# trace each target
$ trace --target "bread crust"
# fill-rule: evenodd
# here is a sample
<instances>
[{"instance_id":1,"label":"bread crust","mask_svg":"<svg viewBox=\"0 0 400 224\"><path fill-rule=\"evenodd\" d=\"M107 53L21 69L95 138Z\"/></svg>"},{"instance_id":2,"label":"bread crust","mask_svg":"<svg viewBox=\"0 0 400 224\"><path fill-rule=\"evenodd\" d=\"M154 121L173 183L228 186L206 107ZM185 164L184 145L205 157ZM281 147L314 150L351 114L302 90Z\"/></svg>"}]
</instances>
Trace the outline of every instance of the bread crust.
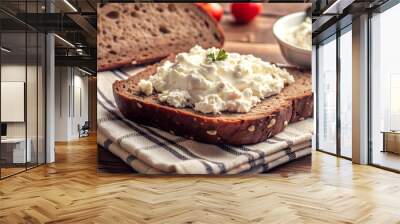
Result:
<instances>
[{"instance_id":1,"label":"bread crust","mask_svg":"<svg viewBox=\"0 0 400 224\"><path fill-rule=\"evenodd\" d=\"M122 4L118 3L108 3L98 8L98 27L97 40L98 46L97 67L97 71L103 71L113 69L124 66L135 65L140 65L159 61L167 56L171 53L177 53L187 51L194 46L192 42L188 42L183 39L178 42L169 41L171 37L165 36L159 37L159 40L149 39L150 43L139 43L127 38L122 41L118 39L118 44L110 44L110 33L115 33L116 31L109 29L110 24L115 22L113 19L107 18L106 14L112 11L116 11L124 16L124 11L126 11L125 14L131 13L131 6L135 4L140 5L139 3L126 3ZM205 22L209 25L209 30L210 34L206 33L208 40L199 43L203 48L218 47L222 47L225 39L222 28L218 22L213 18L201 7L195 4L183 4L169 3L168 5L176 5L177 9L183 7L183 5L187 6L185 9L191 10L203 20L201 21L197 21L199 24ZM151 32L144 27L138 26L135 30L136 32L149 34ZM150 3L146 3L146 6L152 8L156 8L157 4ZM118 46L122 43L124 45L128 45L127 49L120 50ZM217 33L219 42L212 40L214 36L210 33ZM148 49L139 52L138 48ZM123 28L117 27L118 33ZM116 6L120 6L126 10L122 10ZM189 12L187 12L187 20L189 20ZM129 25L127 21L120 19L125 23ZM109 54L110 50L116 54ZM158 5L163 4L168 4L166 3L159 3ZM165 16L170 15L164 12ZM113 24L112 27L117 26ZM170 23L172 27L174 25ZM107 61L111 59L111 62Z\"/></svg>"},{"instance_id":2,"label":"bread crust","mask_svg":"<svg viewBox=\"0 0 400 224\"><path fill-rule=\"evenodd\" d=\"M292 96L287 97L277 96L273 99L266 99L264 104L273 103L278 103L271 109L262 108L257 111L259 104L254 107L255 112L247 113L243 114L237 113L232 114L224 113L220 115L202 114L191 109L176 108L156 102L156 95L149 97L143 96L133 85L138 83L142 78L147 78L156 72L157 64L146 67L148 68L127 80L113 82L113 91L116 102L121 113L127 118L133 121L159 128L172 134L202 142L216 144L227 144L236 145L253 144L264 141L268 138L280 133L290 123L299 121L312 116L313 112L313 94L311 90L307 85L304 90L299 91ZM308 73L304 73L305 78L304 82L308 82L308 76L312 76ZM287 88L292 88L292 91L297 91L296 87L284 87ZM165 60L171 60L172 55ZM127 86L129 85L133 87L130 90ZM311 82L311 77L309 77L309 82Z\"/></svg>"}]
</instances>

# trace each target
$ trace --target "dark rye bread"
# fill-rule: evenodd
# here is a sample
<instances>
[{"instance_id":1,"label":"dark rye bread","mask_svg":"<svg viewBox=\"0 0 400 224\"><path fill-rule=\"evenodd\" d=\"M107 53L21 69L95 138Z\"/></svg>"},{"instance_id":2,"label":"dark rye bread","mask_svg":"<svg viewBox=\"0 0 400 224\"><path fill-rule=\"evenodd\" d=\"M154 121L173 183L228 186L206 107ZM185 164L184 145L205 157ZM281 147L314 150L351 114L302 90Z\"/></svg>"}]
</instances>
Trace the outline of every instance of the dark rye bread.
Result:
<instances>
[{"instance_id":1,"label":"dark rye bread","mask_svg":"<svg viewBox=\"0 0 400 224\"><path fill-rule=\"evenodd\" d=\"M223 113L219 115L205 114L195 111L189 108L175 108L158 102L156 93L150 96L146 96L141 93L137 84L142 79L147 79L156 72L158 64L147 66L146 69L134 76L126 80L114 82L113 87L114 96L121 113L130 120L156 127L177 135L203 142L216 144L223 143L235 145L252 144L260 142L279 133L286 127L288 123L299 121L312 116L313 110L313 94L311 88L311 74L308 72L303 72L296 69L286 69L295 77L295 83L287 86L283 90L280 94L268 98L259 103L248 113ZM171 56L166 59L173 61L175 56Z\"/></svg>"},{"instance_id":2,"label":"dark rye bread","mask_svg":"<svg viewBox=\"0 0 400 224\"><path fill-rule=\"evenodd\" d=\"M101 71L132 64L142 64L159 61L161 59L166 57L171 53L185 52L197 44L204 48L217 47L222 47L224 40L222 30L217 22L211 17L200 7L194 4L174 3L109 3L107 4L99 4L97 11L97 70Z\"/></svg>"}]
</instances>

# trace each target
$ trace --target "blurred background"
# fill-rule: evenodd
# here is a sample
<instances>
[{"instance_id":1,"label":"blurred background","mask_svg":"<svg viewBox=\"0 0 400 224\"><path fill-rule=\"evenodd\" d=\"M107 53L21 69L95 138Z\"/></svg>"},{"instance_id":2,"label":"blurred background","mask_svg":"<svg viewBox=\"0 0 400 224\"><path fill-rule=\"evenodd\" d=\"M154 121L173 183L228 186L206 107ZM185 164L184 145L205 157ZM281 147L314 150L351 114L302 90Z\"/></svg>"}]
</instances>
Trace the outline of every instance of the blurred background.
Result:
<instances>
[{"instance_id":1,"label":"blurred background","mask_svg":"<svg viewBox=\"0 0 400 224\"><path fill-rule=\"evenodd\" d=\"M232 3L220 3L223 9L223 13L220 22L224 30L226 40L224 47L226 50L245 54L252 54L265 60L275 62L286 63L280 51L277 40L275 38L272 32L272 27L276 20L283 16L296 12L300 12L312 5L308 3L293 3L289 4L285 3L255 3L257 4L261 4L261 12L251 20L246 23L239 23L237 21L232 13ZM243 7L242 9L241 9L244 14Z\"/></svg>"}]
</instances>

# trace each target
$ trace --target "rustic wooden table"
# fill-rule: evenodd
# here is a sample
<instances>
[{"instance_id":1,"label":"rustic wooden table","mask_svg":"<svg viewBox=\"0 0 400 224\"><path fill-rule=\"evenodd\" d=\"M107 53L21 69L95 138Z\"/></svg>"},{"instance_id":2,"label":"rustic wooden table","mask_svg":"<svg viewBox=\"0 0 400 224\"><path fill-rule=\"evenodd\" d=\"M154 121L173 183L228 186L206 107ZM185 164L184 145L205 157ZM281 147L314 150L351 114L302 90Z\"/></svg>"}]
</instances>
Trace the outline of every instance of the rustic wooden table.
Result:
<instances>
[{"instance_id":1,"label":"rustic wooden table","mask_svg":"<svg viewBox=\"0 0 400 224\"><path fill-rule=\"evenodd\" d=\"M235 52L243 54L252 54L263 59L264 60L279 63L286 63L285 59L282 56L277 42L272 32L273 23L282 16L292 13L305 10L310 5L306 3L287 4L283 3L263 3L263 13L248 24L242 25L236 24L233 17L230 13L230 3L222 3L225 12L220 22L225 34L225 39L224 48L229 52ZM100 148L98 150L98 170L105 172L132 172L131 168L111 153L104 149ZM308 168L310 164L310 157L293 162L287 165L295 166L297 170L301 167Z\"/></svg>"}]
</instances>

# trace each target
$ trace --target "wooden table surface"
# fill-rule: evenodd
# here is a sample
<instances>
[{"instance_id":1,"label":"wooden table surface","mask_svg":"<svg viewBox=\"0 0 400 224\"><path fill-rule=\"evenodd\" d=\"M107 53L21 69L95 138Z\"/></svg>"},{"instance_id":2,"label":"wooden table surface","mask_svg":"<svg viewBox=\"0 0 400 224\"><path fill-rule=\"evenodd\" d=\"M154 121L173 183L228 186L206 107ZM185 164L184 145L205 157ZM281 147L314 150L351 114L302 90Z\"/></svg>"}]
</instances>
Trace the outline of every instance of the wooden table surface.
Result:
<instances>
[{"instance_id":1,"label":"wooden table surface","mask_svg":"<svg viewBox=\"0 0 400 224\"><path fill-rule=\"evenodd\" d=\"M233 17L230 13L230 3L224 3L223 6L225 12L220 23L222 25L225 35L226 40L225 41L224 48L228 51L236 52L244 54L252 54L263 59L263 60L280 63L286 63L285 59L282 56L277 42L272 31L273 25L277 19L288 14L305 10L311 4L305 3L292 4L278 3L263 3L263 11L261 15L248 24L244 25L236 24Z\"/></svg>"}]
</instances>

